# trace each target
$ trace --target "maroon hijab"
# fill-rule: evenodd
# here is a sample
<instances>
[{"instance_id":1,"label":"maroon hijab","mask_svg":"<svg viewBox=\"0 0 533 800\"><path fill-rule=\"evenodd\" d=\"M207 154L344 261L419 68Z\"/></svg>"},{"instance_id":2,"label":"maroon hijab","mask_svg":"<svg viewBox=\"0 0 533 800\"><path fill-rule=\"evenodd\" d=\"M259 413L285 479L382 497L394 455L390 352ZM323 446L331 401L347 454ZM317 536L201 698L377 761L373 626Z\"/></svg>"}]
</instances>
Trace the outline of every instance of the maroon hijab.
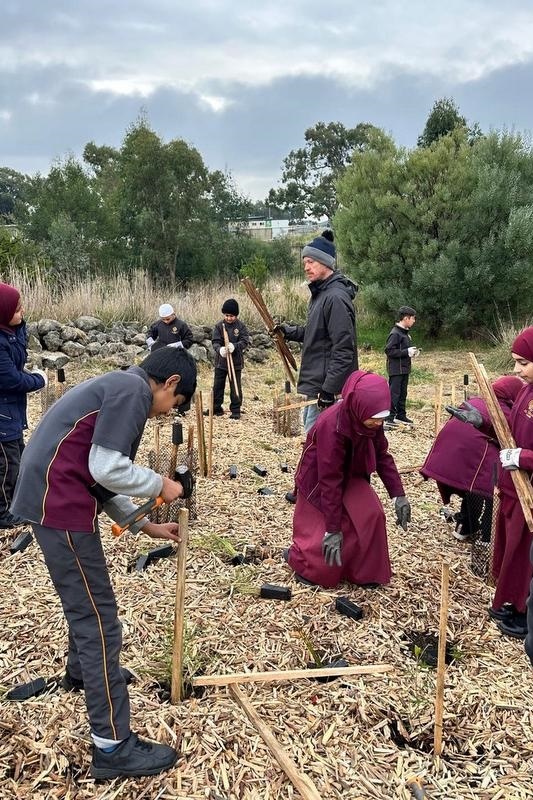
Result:
<instances>
[{"instance_id":1,"label":"maroon hijab","mask_svg":"<svg viewBox=\"0 0 533 800\"><path fill-rule=\"evenodd\" d=\"M12 334L15 329L9 324L15 313L20 299L20 294L18 290L8 284L0 283L0 328Z\"/></svg>"},{"instance_id":2,"label":"maroon hijab","mask_svg":"<svg viewBox=\"0 0 533 800\"><path fill-rule=\"evenodd\" d=\"M515 339L511 347L511 352L529 361L533 362L533 326L531 326L522 331Z\"/></svg>"},{"instance_id":3,"label":"maroon hijab","mask_svg":"<svg viewBox=\"0 0 533 800\"><path fill-rule=\"evenodd\" d=\"M496 397L511 407L519 393L526 385L526 383L516 376L504 376L494 381L492 384Z\"/></svg>"},{"instance_id":4,"label":"maroon hijab","mask_svg":"<svg viewBox=\"0 0 533 800\"><path fill-rule=\"evenodd\" d=\"M342 391L342 403L339 413L339 430L345 435L351 438L355 433L367 437L374 437L379 429L370 429L363 426L364 421L383 411L390 410L390 390L387 382L383 376L359 370L352 373L345 382Z\"/></svg>"}]
</instances>

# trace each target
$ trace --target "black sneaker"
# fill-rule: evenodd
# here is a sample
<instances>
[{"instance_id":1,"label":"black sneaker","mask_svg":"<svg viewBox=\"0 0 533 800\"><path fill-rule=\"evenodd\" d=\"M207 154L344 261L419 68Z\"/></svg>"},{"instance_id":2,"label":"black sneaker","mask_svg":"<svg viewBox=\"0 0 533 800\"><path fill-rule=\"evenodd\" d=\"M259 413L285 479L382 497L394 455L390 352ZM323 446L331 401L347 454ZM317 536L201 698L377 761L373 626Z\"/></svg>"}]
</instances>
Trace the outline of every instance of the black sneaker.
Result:
<instances>
[{"instance_id":1,"label":"black sneaker","mask_svg":"<svg viewBox=\"0 0 533 800\"><path fill-rule=\"evenodd\" d=\"M11 514L10 512L6 512L5 514L0 517L0 529L10 529L21 526L26 524L26 520L16 515Z\"/></svg>"},{"instance_id":2,"label":"black sneaker","mask_svg":"<svg viewBox=\"0 0 533 800\"><path fill-rule=\"evenodd\" d=\"M507 620L497 622L497 626L501 633L507 636L518 639L525 639L527 635L528 631L526 619L526 614L522 613L516 613L514 616Z\"/></svg>"},{"instance_id":3,"label":"black sneaker","mask_svg":"<svg viewBox=\"0 0 533 800\"><path fill-rule=\"evenodd\" d=\"M495 620L507 622L517 614L516 610L512 604L506 604L501 607L497 609L490 607L488 609L488 613L489 617Z\"/></svg>"},{"instance_id":4,"label":"black sneaker","mask_svg":"<svg viewBox=\"0 0 533 800\"><path fill-rule=\"evenodd\" d=\"M407 424L410 425L414 424L414 421L406 416L404 417L395 417L394 420L397 423Z\"/></svg>"},{"instance_id":5,"label":"black sneaker","mask_svg":"<svg viewBox=\"0 0 533 800\"><path fill-rule=\"evenodd\" d=\"M213 415L219 417L224 415L224 413L223 409L218 409L213 411ZM209 410L204 410L203 415L205 416L209 416Z\"/></svg>"},{"instance_id":6,"label":"black sneaker","mask_svg":"<svg viewBox=\"0 0 533 800\"><path fill-rule=\"evenodd\" d=\"M292 492L287 492L285 496L286 501L292 504L295 504L297 499L296 493Z\"/></svg>"},{"instance_id":7,"label":"black sneaker","mask_svg":"<svg viewBox=\"0 0 533 800\"><path fill-rule=\"evenodd\" d=\"M84 683L82 679L77 679L70 675L70 674L67 668L60 682L61 687L66 691L84 691ZM127 668L121 667L120 670L123 678L128 686L134 679L134 676Z\"/></svg>"},{"instance_id":8,"label":"black sneaker","mask_svg":"<svg viewBox=\"0 0 533 800\"><path fill-rule=\"evenodd\" d=\"M392 416L385 418L383 424L383 428L386 430L390 430L394 429L398 427L398 424Z\"/></svg>"},{"instance_id":9,"label":"black sneaker","mask_svg":"<svg viewBox=\"0 0 533 800\"><path fill-rule=\"evenodd\" d=\"M90 771L92 777L98 779L109 779L119 777L137 777L155 775L167 770L175 764L178 758L178 752L169 746L140 739L134 732L113 751L108 753L94 746Z\"/></svg>"},{"instance_id":10,"label":"black sneaker","mask_svg":"<svg viewBox=\"0 0 533 800\"><path fill-rule=\"evenodd\" d=\"M240 413L231 413L229 417L229 419L234 420L240 420Z\"/></svg>"}]
</instances>

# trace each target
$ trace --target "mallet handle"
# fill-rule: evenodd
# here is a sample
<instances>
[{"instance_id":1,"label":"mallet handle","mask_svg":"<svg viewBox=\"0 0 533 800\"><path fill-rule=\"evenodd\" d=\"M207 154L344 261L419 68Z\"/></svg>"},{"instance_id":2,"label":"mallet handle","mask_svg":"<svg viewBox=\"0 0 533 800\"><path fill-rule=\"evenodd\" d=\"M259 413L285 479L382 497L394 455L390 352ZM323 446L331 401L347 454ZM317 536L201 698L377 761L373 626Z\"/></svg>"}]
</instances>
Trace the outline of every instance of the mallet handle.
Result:
<instances>
[{"instance_id":1,"label":"mallet handle","mask_svg":"<svg viewBox=\"0 0 533 800\"><path fill-rule=\"evenodd\" d=\"M137 522L157 507L164 504L163 497L159 496L154 499L151 499L138 508L138 509L130 514L123 522L122 526L118 523L114 523L111 529L114 536L118 537L133 523Z\"/></svg>"}]
</instances>

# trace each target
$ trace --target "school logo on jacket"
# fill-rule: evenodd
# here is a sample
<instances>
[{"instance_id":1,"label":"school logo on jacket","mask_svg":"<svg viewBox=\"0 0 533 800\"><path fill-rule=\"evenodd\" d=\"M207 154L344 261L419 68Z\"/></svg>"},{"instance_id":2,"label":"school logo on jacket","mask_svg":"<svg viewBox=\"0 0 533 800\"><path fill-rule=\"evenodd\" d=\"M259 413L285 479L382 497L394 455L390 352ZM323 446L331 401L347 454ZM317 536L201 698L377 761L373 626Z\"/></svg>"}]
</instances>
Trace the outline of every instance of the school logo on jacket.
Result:
<instances>
[{"instance_id":1,"label":"school logo on jacket","mask_svg":"<svg viewBox=\"0 0 533 800\"><path fill-rule=\"evenodd\" d=\"M234 336L237 337L239 336L239 329L237 328L236 327L233 331Z\"/></svg>"},{"instance_id":2,"label":"school logo on jacket","mask_svg":"<svg viewBox=\"0 0 533 800\"><path fill-rule=\"evenodd\" d=\"M173 326L172 330L172 334L173 332L174 334L177 333L177 327L175 326Z\"/></svg>"}]
</instances>

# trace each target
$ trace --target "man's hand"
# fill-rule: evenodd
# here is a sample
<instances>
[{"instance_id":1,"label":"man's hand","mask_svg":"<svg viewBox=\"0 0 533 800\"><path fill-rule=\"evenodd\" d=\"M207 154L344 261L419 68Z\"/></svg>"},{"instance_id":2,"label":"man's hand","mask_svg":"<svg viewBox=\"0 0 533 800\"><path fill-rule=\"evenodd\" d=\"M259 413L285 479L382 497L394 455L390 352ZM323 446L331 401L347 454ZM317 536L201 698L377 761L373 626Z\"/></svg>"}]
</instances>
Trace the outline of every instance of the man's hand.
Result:
<instances>
[{"instance_id":1,"label":"man's hand","mask_svg":"<svg viewBox=\"0 0 533 800\"><path fill-rule=\"evenodd\" d=\"M268 334L273 338L275 338L277 333L281 333L284 337L286 335L288 326L286 323L278 323L280 324L275 324L273 328L268 330Z\"/></svg>"},{"instance_id":2,"label":"man's hand","mask_svg":"<svg viewBox=\"0 0 533 800\"><path fill-rule=\"evenodd\" d=\"M180 542L181 540L179 536L179 527L178 523L168 523L158 524L149 522L141 529L143 533L154 539L159 539L170 540Z\"/></svg>"},{"instance_id":3,"label":"man's hand","mask_svg":"<svg viewBox=\"0 0 533 800\"><path fill-rule=\"evenodd\" d=\"M325 532L322 544L322 552L324 557L325 563L332 567L335 564L342 567L341 552L343 540L343 534L340 532Z\"/></svg>"},{"instance_id":4,"label":"man's hand","mask_svg":"<svg viewBox=\"0 0 533 800\"><path fill-rule=\"evenodd\" d=\"M395 504L394 506L398 525L402 527L404 531L407 531L407 525L411 520L411 507L409 502L405 496L400 496L395 499Z\"/></svg>"},{"instance_id":5,"label":"man's hand","mask_svg":"<svg viewBox=\"0 0 533 800\"><path fill-rule=\"evenodd\" d=\"M465 402L462 408L451 406L446 406L445 410L458 420L472 425L478 429L482 427L483 423L483 418L481 414L472 404Z\"/></svg>"},{"instance_id":6,"label":"man's hand","mask_svg":"<svg viewBox=\"0 0 533 800\"><path fill-rule=\"evenodd\" d=\"M331 406L335 403L335 398L334 394L321 390L318 395L317 405L320 410L323 410Z\"/></svg>"},{"instance_id":7,"label":"man's hand","mask_svg":"<svg viewBox=\"0 0 533 800\"><path fill-rule=\"evenodd\" d=\"M184 489L181 482L172 480L166 476L162 476L163 485L160 493L166 503L170 503L184 496Z\"/></svg>"},{"instance_id":8,"label":"man's hand","mask_svg":"<svg viewBox=\"0 0 533 800\"><path fill-rule=\"evenodd\" d=\"M520 468L520 458L521 448L508 448L500 450L499 456L502 467L506 470L514 470Z\"/></svg>"}]
</instances>

